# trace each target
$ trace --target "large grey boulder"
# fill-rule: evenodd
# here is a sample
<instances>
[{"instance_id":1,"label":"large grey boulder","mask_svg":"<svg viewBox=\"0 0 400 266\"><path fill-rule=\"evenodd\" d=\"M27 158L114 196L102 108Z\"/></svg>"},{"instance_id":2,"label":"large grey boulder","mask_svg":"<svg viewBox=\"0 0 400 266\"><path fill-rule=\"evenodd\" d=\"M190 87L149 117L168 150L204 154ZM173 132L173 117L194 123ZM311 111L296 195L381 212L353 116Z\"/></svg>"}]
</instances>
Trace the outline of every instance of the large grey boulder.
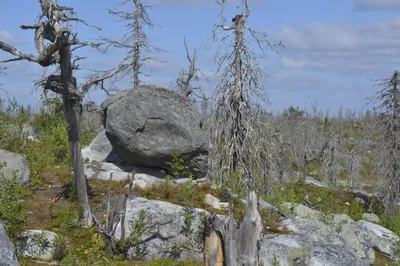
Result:
<instances>
[{"instance_id":1,"label":"large grey boulder","mask_svg":"<svg viewBox=\"0 0 400 266\"><path fill-rule=\"evenodd\" d=\"M17 256L16 249L9 239L4 229L2 224L0 222L0 265L15 266L19 266L19 264L17 260Z\"/></svg>"},{"instance_id":2,"label":"large grey boulder","mask_svg":"<svg viewBox=\"0 0 400 266\"><path fill-rule=\"evenodd\" d=\"M25 258L33 258L45 260L51 260L56 258L60 256L61 252L61 243L58 239L58 235L54 232L42 230L27 230L20 235L18 239L17 249L19 255Z\"/></svg>"},{"instance_id":3,"label":"large grey boulder","mask_svg":"<svg viewBox=\"0 0 400 266\"><path fill-rule=\"evenodd\" d=\"M101 106L103 113L103 123L107 136L115 151L125 163L130 164L161 167L170 171L170 166L166 163L172 160L174 150L178 150L180 155L188 155L190 171L197 177L205 177L207 170L208 141L205 134L202 130L198 113L192 103L176 92L166 88L148 85L143 85L125 91L109 98Z\"/></svg>"},{"instance_id":4,"label":"large grey boulder","mask_svg":"<svg viewBox=\"0 0 400 266\"><path fill-rule=\"evenodd\" d=\"M6 162L6 166L0 169L0 178L2 177L1 172L6 179L11 179L15 177L21 184L25 184L29 182L31 178L31 175L27 161L24 155L19 154L11 152L4 150L0 150L0 163Z\"/></svg>"},{"instance_id":5,"label":"large grey boulder","mask_svg":"<svg viewBox=\"0 0 400 266\"><path fill-rule=\"evenodd\" d=\"M203 244L201 226L203 222L203 217L209 213L201 209L190 209L177 205L162 201L154 200L150 200L141 197L137 197L127 201L125 226L126 232L125 238L129 237L131 234L136 233L132 229L133 226L139 219L141 211L145 213L144 223L146 228L141 236L143 243L138 247L131 247L128 252L128 258L158 259L169 258L184 260L191 260L202 261L203 257L202 250ZM116 238L121 239L121 223L119 222L116 228ZM138 249L143 254L138 254ZM190 228L188 228L188 222L190 222Z\"/></svg>"}]
</instances>

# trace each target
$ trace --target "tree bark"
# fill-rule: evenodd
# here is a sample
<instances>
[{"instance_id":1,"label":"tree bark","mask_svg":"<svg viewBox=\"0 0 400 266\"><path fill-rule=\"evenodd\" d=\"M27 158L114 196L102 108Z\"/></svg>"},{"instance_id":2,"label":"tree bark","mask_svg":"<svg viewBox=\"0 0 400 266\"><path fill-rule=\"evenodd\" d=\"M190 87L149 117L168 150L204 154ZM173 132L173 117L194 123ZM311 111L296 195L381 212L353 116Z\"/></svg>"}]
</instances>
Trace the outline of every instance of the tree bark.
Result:
<instances>
[{"instance_id":1,"label":"tree bark","mask_svg":"<svg viewBox=\"0 0 400 266\"><path fill-rule=\"evenodd\" d=\"M222 265L231 266L259 266L259 249L263 227L262 220L258 206L258 193L254 190L250 190L245 215L241 224L237 223L234 217L234 212L233 207L228 220L213 216L207 216L205 220L205 236L204 261L206 266ZM221 265L221 257L223 261Z\"/></svg>"},{"instance_id":2,"label":"tree bark","mask_svg":"<svg viewBox=\"0 0 400 266\"><path fill-rule=\"evenodd\" d=\"M84 175L83 159L82 155L80 139L81 127L81 119L82 109L81 98L77 93L76 80L72 75L71 55L70 46L68 45L59 50L60 57L61 83L64 86L63 91L63 102L65 110L66 119L69 145L70 145L71 156L74 175L75 188L79 202L83 210L83 216L81 221L83 226L89 226L92 221L91 211L88 199L86 179Z\"/></svg>"}]
</instances>

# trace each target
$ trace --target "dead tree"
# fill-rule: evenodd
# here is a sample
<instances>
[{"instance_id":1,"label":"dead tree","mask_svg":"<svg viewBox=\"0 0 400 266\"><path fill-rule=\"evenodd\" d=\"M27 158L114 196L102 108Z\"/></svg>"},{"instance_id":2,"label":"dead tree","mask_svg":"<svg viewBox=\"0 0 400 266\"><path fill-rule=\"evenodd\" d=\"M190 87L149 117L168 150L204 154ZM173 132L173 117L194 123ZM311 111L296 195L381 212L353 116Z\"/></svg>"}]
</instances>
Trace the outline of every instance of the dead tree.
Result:
<instances>
[{"instance_id":1,"label":"dead tree","mask_svg":"<svg viewBox=\"0 0 400 266\"><path fill-rule=\"evenodd\" d=\"M182 68L176 81L176 84L179 91L188 99L189 99L190 95L194 94L198 98L202 98L204 95L201 90L202 95L200 95L196 94L195 90L200 90L200 88L196 88L191 85L193 81L197 82L199 81L199 77L198 73L200 72L200 69L196 68L197 53L197 49L194 49L192 57L189 53L189 50L186 41L186 39L184 39L184 45L185 47L187 60L189 61L189 66L187 70Z\"/></svg>"},{"instance_id":2,"label":"dead tree","mask_svg":"<svg viewBox=\"0 0 400 266\"><path fill-rule=\"evenodd\" d=\"M377 164L375 168L376 173L381 182L378 191L382 198L384 209L386 213L393 213L399 211L398 204L400 200L400 100L399 81L400 79L398 71L395 71L389 79L380 80L377 86L384 87L379 91L375 95L371 100L372 103L378 104L377 109L380 113L378 122L381 130L381 136L379 145L380 149Z\"/></svg>"},{"instance_id":3,"label":"dead tree","mask_svg":"<svg viewBox=\"0 0 400 266\"><path fill-rule=\"evenodd\" d=\"M212 134L212 146L211 157L213 169L218 180L227 184L234 174L240 176L240 184L235 184L246 188L248 192L248 201L245 215L239 229L234 217L234 209L230 206L229 222L214 216L208 216L206 220L205 249L204 257L206 265L216 265L217 261L222 259L217 255L222 253L224 265L259 265L259 243L263 229L262 219L258 207L258 190L253 177L253 172L258 171L260 163L261 153L252 151L258 142L258 127L256 113L252 110L251 97L262 94L262 86L259 82L263 73L245 35L247 31L255 38L262 52L264 52L263 42L269 44L266 38L266 33L260 33L246 26L247 19L250 15L250 7L249 0L245 0L245 11L232 19L233 24L229 26L225 25L224 9L226 0L216 1L221 7L221 23L215 26L214 33L215 42L221 33L227 33L222 39L222 43L216 55L218 67L219 79L216 85L216 104L213 115ZM229 40L230 33L234 33L234 40L228 47L224 47L225 42ZM223 245L206 246L210 243L223 243ZM220 241L214 240L216 236L221 237Z\"/></svg>"},{"instance_id":4,"label":"dead tree","mask_svg":"<svg viewBox=\"0 0 400 266\"><path fill-rule=\"evenodd\" d=\"M350 188L351 187L355 187L358 183L359 177L362 170L363 164L362 158L360 150L360 145L354 139L350 139L347 144L349 147L346 155L345 156L345 168L349 181Z\"/></svg>"},{"instance_id":5,"label":"dead tree","mask_svg":"<svg viewBox=\"0 0 400 266\"><path fill-rule=\"evenodd\" d=\"M52 75L47 78L44 84L45 90L49 90L62 96L63 106L65 112L74 176L74 181L79 203L83 209L83 217L82 222L83 226L88 226L92 220L92 215L88 200L86 181L84 174L83 162L81 150L80 135L80 126L82 110L82 100L85 95L92 86L101 84L106 79L112 76L125 66L121 66L100 76L94 76L87 80L79 90L76 79L73 75L73 70L79 67L75 64L78 59L72 62L72 53L79 48L90 47L100 50L100 44L88 42L82 42L77 39L77 34L72 33L68 23L72 21L78 22L88 25L85 21L77 17L73 9L69 7L58 5L56 0L40 0L40 4L42 12L34 25L22 25L20 28L26 30L31 29L35 30L35 44L39 55L25 54L19 51L15 48L5 43L0 41L0 49L16 57L1 62L10 62L24 60L37 63L43 67L47 67L53 65L58 65L59 75Z\"/></svg>"},{"instance_id":6,"label":"dead tree","mask_svg":"<svg viewBox=\"0 0 400 266\"><path fill-rule=\"evenodd\" d=\"M123 4L133 3L134 7L134 11L132 12L123 11L115 8L112 10L108 10L111 15L118 17L120 21L126 22L126 31L121 42L110 38L102 37L102 40L108 43L108 47L112 46L116 48L123 49L127 51L126 55L121 64L128 65L130 66L122 71L120 78L126 76L133 76L133 83L134 87L139 86L141 82L140 75L151 76L143 72L143 67L145 63L149 61L158 62L163 62L156 57L149 55L149 53L158 52L163 52L165 51L151 44L144 27L153 28L154 25L147 11L153 7L153 6L145 4L143 0L125 0Z\"/></svg>"}]
</instances>

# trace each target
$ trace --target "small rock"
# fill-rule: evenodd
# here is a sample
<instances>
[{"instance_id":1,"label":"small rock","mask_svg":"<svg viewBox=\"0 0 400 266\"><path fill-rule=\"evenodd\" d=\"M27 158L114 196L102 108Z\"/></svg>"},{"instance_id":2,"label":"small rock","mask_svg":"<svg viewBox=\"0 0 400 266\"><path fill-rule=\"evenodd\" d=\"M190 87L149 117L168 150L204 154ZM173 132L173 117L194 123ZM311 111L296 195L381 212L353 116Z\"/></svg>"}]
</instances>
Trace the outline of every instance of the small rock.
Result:
<instances>
[{"instance_id":1,"label":"small rock","mask_svg":"<svg viewBox=\"0 0 400 266\"><path fill-rule=\"evenodd\" d=\"M319 215L320 217L320 212L312 209L303 205L300 204L293 208L293 214L297 217L311 219L318 219Z\"/></svg>"},{"instance_id":2,"label":"small rock","mask_svg":"<svg viewBox=\"0 0 400 266\"><path fill-rule=\"evenodd\" d=\"M58 240L58 235L53 232L42 230L27 230L20 235L18 239L17 249L19 255L25 258L33 258L45 260L51 260L57 258L61 253L61 249L60 242L56 240Z\"/></svg>"},{"instance_id":3,"label":"small rock","mask_svg":"<svg viewBox=\"0 0 400 266\"><path fill-rule=\"evenodd\" d=\"M12 179L15 175L16 180L17 180L23 185L29 182L31 178L31 174L29 168L28 163L25 156L24 155L11 152L4 150L0 150L0 163L6 162L7 165L3 168L2 169L4 175L6 179Z\"/></svg>"},{"instance_id":4,"label":"small rock","mask_svg":"<svg viewBox=\"0 0 400 266\"><path fill-rule=\"evenodd\" d=\"M225 205L221 206L220 200L212 195L210 194L206 194L205 197L204 202L214 208L219 210L228 208L229 204L227 203L226 203L228 206Z\"/></svg>"},{"instance_id":5,"label":"small rock","mask_svg":"<svg viewBox=\"0 0 400 266\"><path fill-rule=\"evenodd\" d=\"M328 185L324 182L318 179L317 179L310 177L306 177L305 179L305 183L308 184L314 185L320 187L328 187Z\"/></svg>"},{"instance_id":6,"label":"small rock","mask_svg":"<svg viewBox=\"0 0 400 266\"><path fill-rule=\"evenodd\" d=\"M379 223L381 221L379 217L376 214L372 213L364 213L362 217L362 219L367 221L375 223Z\"/></svg>"}]
</instances>

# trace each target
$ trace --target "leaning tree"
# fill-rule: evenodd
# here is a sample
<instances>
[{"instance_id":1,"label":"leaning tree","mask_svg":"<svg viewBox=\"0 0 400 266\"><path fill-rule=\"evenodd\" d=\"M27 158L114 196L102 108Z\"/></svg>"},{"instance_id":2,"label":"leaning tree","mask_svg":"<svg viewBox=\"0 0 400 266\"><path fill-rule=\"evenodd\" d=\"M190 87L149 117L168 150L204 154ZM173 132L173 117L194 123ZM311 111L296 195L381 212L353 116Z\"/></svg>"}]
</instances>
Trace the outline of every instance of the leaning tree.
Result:
<instances>
[{"instance_id":1,"label":"leaning tree","mask_svg":"<svg viewBox=\"0 0 400 266\"><path fill-rule=\"evenodd\" d=\"M0 41L0 49L14 56L13 58L1 61L0 62L4 63L24 60L37 63L43 67L48 67L52 65L57 65L57 70L44 81L44 90L60 94L62 98L66 121L74 175L74 181L79 203L83 209L83 213L82 226L88 226L92 220L92 215L88 200L86 180L84 174L83 162L81 150L80 135L80 125L82 110L82 100L92 86L96 85L103 86L103 81L112 76L128 66L120 65L115 69L106 72L98 76L92 76L78 88L77 81L72 72L78 68L77 61L82 58L78 57L73 60L73 53L77 50L84 47L91 47L100 50L100 43L82 42L77 38L77 34L72 32L72 27L68 24L71 22L79 22L89 26L86 22L78 17L73 8L59 5L56 0L40 0L41 13L34 25L22 25L20 29L27 30L31 29L35 31L34 41L38 55L22 53L15 48L5 43Z\"/></svg>"},{"instance_id":2,"label":"leaning tree","mask_svg":"<svg viewBox=\"0 0 400 266\"><path fill-rule=\"evenodd\" d=\"M213 37L215 41L221 40L221 46L217 49L216 58L218 79L216 83L216 102L214 107L211 130L212 146L211 155L213 178L226 185L233 177L248 193L248 201L246 211L242 222L239 226L234 217L234 209L230 207L229 222L214 216L208 216L205 223L205 265L218 265L222 260L225 265L258 265L259 244L263 227L262 220L258 207L258 193L255 176L259 174L262 167L262 152L258 150L260 129L259 120L256 115L260 113L254 110L252 100L263 98L263 71L258 62L256 54L251 49L250 41L246 37L246 33L250 34L255 40L263 55L267 46L273 47L268 41L266 33L257 31L247 26L247 20L250 15L250 0L245 0L245 11L233 17L231 25L225 25L225 6L226 0L216 1L221 7L221 23L215 26Z\"/></svg>"},{"instance_id":3,"label":"leaning tree","mask_svg":"<svg viewBox=\"0 0 400 266\"><path fill-rule=\"evenodd\" d=\"M380 145L379 144L380 149L377 164L375 168L376 173L381 182L379 189L379 193L382 197L383 205L386 213L399 211L398 207L398 203L400 200L400 100L399 81L400 79L398 71L395 71L391 77L387 79L379 80L376 86L383 88L374 94L376 95L370 100L374 103L379 104L376 108L379 112L378 124L381 130Z\"/></svg>"}]
</instances>

